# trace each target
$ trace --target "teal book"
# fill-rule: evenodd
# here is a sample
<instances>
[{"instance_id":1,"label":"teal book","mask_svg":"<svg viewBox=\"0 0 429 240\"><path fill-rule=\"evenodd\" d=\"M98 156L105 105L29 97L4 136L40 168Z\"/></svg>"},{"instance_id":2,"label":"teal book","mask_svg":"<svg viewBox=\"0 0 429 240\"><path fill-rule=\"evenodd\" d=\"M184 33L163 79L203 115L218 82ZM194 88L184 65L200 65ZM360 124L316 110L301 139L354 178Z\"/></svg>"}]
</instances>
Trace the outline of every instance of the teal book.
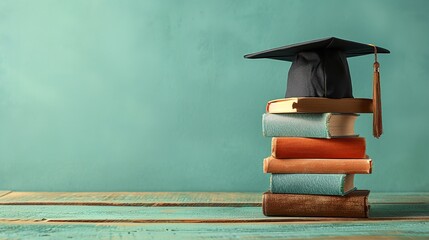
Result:
<instances>
[{"instance_id":1,"label":"teal book","mask_svg":"<svg viewBox=\"0 0 429 240\"><path fill-rule=\"evenodd\" d=\"M354 131L354 127L355 121L358 116L357 114L347 114L325 113L294 113L276 114L264 113L262 119L263 136L268 137L300 137L323 138L357 136Z\"/></svg>"},{"instance_id":2,"label":"teal book","mask_svg":"<svg viewBox=\"0 0 429 240\"><path fill-rule=\"evenodd\" d=\"M270 181L270 189L272 193L288 193L301 194L324 195L336 195L343 196L355 190L354 183L354 174L272 174Z\"/></svg>"}]
</instances>

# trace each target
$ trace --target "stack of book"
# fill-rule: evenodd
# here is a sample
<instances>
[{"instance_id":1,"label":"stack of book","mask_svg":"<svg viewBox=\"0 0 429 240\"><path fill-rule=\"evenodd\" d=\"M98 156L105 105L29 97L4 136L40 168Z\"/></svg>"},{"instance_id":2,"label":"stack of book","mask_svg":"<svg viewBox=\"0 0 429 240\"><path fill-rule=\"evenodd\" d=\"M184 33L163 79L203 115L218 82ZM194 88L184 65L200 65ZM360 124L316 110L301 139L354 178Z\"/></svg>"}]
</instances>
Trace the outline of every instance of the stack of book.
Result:
<instances>
[{"instance_id":1,"label":"stack of book","mask_svg":"<svg viewBox=\"0 0 429 240\"><path fill-rule=\"evenodd\" d=\"M270 184L270 191L263 194L263 213L267 216L309 216L332 217L368 217L369 208L368 201L369 190L356 190L353 180L355 174L370 174L372 170L372 161L366 154L366 146L365 139L355 134L354 125L359 113L371 113L371 99L365 99L287 98L268 102L266 112L263 116L263 136L272 138L271 156L264 159L263 166L264 173L271 173Z\"/></svg>"}]
</instances>

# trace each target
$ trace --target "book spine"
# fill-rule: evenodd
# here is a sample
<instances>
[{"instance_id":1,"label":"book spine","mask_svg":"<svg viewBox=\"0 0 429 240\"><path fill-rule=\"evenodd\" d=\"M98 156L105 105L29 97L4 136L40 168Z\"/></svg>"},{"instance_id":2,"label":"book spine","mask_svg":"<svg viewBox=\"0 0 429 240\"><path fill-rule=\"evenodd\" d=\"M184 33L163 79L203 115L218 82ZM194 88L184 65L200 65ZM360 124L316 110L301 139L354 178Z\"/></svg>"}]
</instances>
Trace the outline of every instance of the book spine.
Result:
<instances>
[{"instance_id":1,"label":"book spine","mask_svg":"<svg viewBox=\"0 0 429 240\"><path fill-rule=\"evenodd\" d=\"M282 136L299 137L330 138L328 130L327 123L331 113L315 114L300 114L296 113L292 114L275 114L265 113L262 118L262 122L263 136L268 137L277 137Z\"/></svg>"},{"instance_id":2,"label":"book spine","mask_svg":"<svg viewBox=\"0 0 429 240\"><path fill-rule=\"evenodd\" d=\"M282 194L264 193L262 206L264 215L269 216L279 216L302 217L342 217L367 218L369 214L369 210L368 199L369 191L363 190L358 190L344 197L334 196L312 195L288 194Z\"/></svg>"},{"instance_id":3,"label":"book spine","mask_svg":"<svg viewBox=\"0 0 429 240\"><path fill-rule=\"evenodd\" d=\"M303 194L326 195L336 195L343 196L349 192L344 192L344 187L346 174L272 174L270 180L270 188L272 193L286 193Z\"/></svg>"},{"instance_id":4,"label":"book spine","mask_svg":"<svg viewBox=\"0 0 429 240\"><path fill-rule=\"evenodd\" d=\"M284 137L280 138L276 137L272 139L272 156L279 159L296 158L354 158L359 159L366 158L366 143L364 138L357 137L351 138L320 139L314 138L290 138Z\"/></svg>"},{"instance_id":5,"label":"book spine","mask_svg":"<svg viewBox=\"0 0 429 240\"><path fill-rule=\"evenodd\" d=\"M280 159L269 157L264 159L263 164L264 173L284 173L282 174L291 173L302 174L306 173L313 174L370 174L372 170L372 159Z\"/></svg>"}]
</instances>

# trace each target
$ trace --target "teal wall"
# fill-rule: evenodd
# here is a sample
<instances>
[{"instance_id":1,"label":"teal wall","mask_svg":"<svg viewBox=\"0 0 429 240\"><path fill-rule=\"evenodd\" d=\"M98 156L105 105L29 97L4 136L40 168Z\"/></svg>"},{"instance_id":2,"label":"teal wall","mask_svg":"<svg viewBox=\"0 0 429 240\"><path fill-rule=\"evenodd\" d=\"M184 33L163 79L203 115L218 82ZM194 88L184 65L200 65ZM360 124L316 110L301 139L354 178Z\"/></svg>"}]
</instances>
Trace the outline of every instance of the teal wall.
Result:
<instances>
[{"instance_id":1,"label":"teal wall","mask_svg":"<svg viewBox=\"0 0 429 240\"><path fill-rule=\"evenodd\" d=\"M244 60L244 54L297 42L331 36L380 45L391 50L392 54L380 56L385 133L379 141L371 137L371 116L365 115L358 120L357 131L367 138L368 153L374 160L374 174L357 176L356 186L377 191L429 191L429 144L428 135L429 103L427 92L429 88L429 1L314 1L200 0L166 1L152 0L148 1L44 0L34 1L0 0L0 189L9 190L44 191L265 191L269 186L268 177L262 173L262 160L270 152L270 140L261 136L261 117L267 100L283 97L289 63L265 60ZM356 97L371 97L373 55L349 60Z\"/></svg>"}]
</instances>

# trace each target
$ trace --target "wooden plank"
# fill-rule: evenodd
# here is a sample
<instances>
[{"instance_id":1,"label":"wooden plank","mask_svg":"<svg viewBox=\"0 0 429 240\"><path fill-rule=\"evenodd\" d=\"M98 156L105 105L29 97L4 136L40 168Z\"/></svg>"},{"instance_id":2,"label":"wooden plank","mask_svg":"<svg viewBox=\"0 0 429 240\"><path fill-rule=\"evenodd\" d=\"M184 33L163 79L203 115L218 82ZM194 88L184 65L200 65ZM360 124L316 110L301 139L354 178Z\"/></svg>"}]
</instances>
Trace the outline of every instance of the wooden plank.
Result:
<instances>
[{"instance_id":1,"label":"wooden plank","mask_svg":"<svg viewBox=\"0 0 429 240\"><path fill-rule=\"evenodd\" d=\"M362 222L293 224L274 223L264 224L203 224L110 224L68 224L48 223L6 222L8 223L0 222L0 239L66 239L70 238L77 239L198 239L229 239L233 238L248 239L310 239L369 239L428 239L429 235L428 221L384 221L382 222Z\"/></svg>"},{"instance_id":2,"label":"wooden plank","mask_svg":"<svg viewBox=\"0 0 429 240\"><path fill-rule=\"evenodd\" d=\"M415 217L417 218L422 217L429 218L429 204L372 204L370 207L370 216L376 218L391 218L389 217L398 218L402 218Z\"/></svg>"},{"instance_id":3,"label":"wooden plank","mask_svg":"<svg viewBox=\"0 0 429 240\"><path fill-rule=\"evenodd\" d=\"M261 206L262 193L216 192L13 192L0 199L0 205L89 205L112 206Z\"/></svg>"},{"instance_id":4,"label":"wooden plank","mask_svg":"<svg viewBox=\"0 0 429 240\"><path fill-rule=\"evenodd\" d=\"M191 223L220 223L243 222L302 222L325 221L343 221L347 219L344 218L321 218L299 217L265 217L260 207L155 207L143 207L121 206L114 207L108 206L81 206L67 205L63 206L57 205L52 206L48 205L35 206L27 205L4 205L0 207L0 220L7 221L16 221L21 220L30 221L73 222L122 222L147 223L151 222L166 223ZM371 206L370 219L358 219L352 218L346 220L352 221L392 220L411 219L429 220L429 204L375 204Z\"/></svg>"},{"instance_id":5,"label":"wooden plank","mask_svg":"<svg viewBox=\"0 0 429 240\"><path fill-rule=\"evenodd\" d=\"M12 192L0 198L5 204L18 203L18 205L0 205L0 239L62 239L66 238L89 239L101 238L142 239L177 239L234 238L253 239L257 238L288 239L313 238L318 239L366 239L370 237L377 239L429 239L429 205L426 201L427 193L403 194L376 194L371 205L370 219L266 217L262 214L259 202L260 193L239 193L239 202L234 197L234 193L163 193L61 193L54 193L50 196L39 193L16 195ZM27 205L35 200L40 202L42 206ZM140 200L147 206L159 206L155 208L138 206ZM52 204L62 203L67 205L47 205ZM100 204L106 206L84 206ZM202 206L218 206L216 207L200 207ZM120 206L124 203L130 206Z\"/></svg>"},{"instance_id":6,"label":"wooden plank","mask_svg":"<svg viewBox=\"0 0 429 240\"><path fill-rule=\"evenodd\" d=\"M391 193L392 192L386 193L381 193L378 192L374 193L370 193L369 200L371 204L377 203L378 204L384 204L382 203L392 204L396 203L403 204L405 203L410 204L429 204L429 192L409 192L403 193L405 192Z\"/></svg>"},{"instance_id":7,"label":"wooden plank","mask_svg":"<svg viewBox=\"0 0 429 240\"><path fill-rule=\"evenodd\" d=\"M261 206L262 193L239 193L217 192L175 192L171 193L163 192L12 192L0 198L0 205L89 205L112 206ZM399 204L403 203L412 204L429 204L429 193L371 193L369 200L371 204Z\"/></svg>"},{"instance_id":8,"label":"wooden plank","mask_svg":"<svg viewBox=\"0 0 429 240\"><path fill-rule=\"evenodd\" d=\"M0 198L12 192L10 191L0 191Z\"/></svg>"}]
</instances>

